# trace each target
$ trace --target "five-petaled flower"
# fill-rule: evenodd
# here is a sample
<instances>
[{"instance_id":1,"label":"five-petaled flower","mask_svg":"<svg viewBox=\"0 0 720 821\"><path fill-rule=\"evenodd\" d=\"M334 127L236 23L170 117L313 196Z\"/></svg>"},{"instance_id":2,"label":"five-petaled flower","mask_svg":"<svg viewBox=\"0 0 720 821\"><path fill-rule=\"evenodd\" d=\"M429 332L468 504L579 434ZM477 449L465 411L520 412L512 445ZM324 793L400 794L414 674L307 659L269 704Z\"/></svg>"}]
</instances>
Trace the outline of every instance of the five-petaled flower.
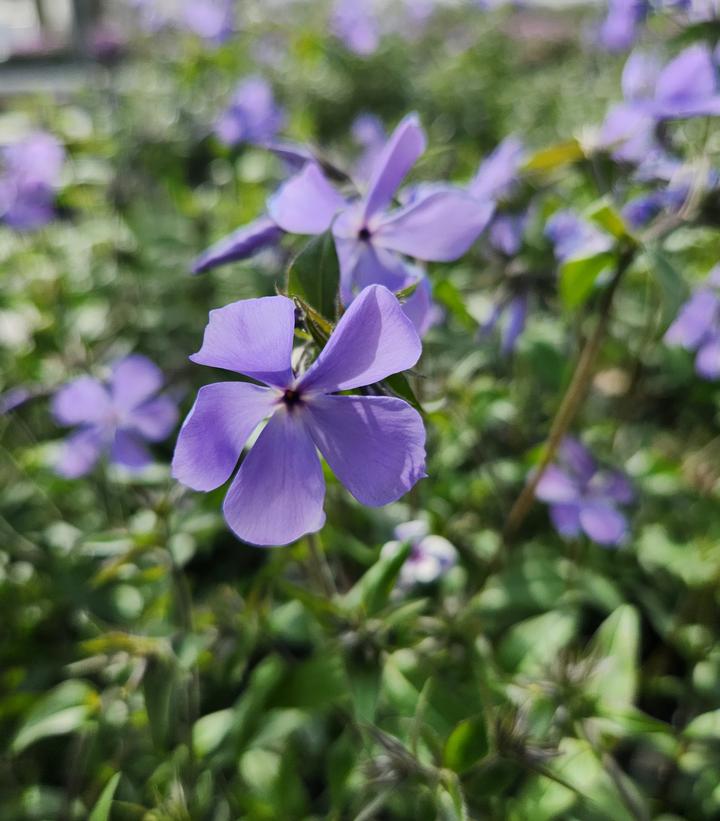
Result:
<instances>
[{"instance_id":1,"label":"five-petaled flower","mask_svg":"<svg viewBox=\"0 0 720 821\"><path fill-rule=\"evenodd\" d=\"M573 437L566 437L559 448L557 464L549 465L544 471L536 489L536 497L550 505L550 515L554 526L560 535L570 538L578 537L582 531L592 540L602 545L613 546L621 543L627 532L627 520L617 506L631 503L635 495L625 474L620 471L601 468L587 449Z\"/></svg>"},{"instance_id":2,"label":"five-petaled flower","mask_svg":"<svg viewBox=\"0 0 720 821\"><path fill-rule=\"evenodd\" d=\"M323 527L325 484L317 447L334 473L359 502L376 507L397 500L425 475L425 431L420 415L406 402L389 396L339 395L343 392L373 384L414 365L422 352L419 337L394 296L382 286L370 286L362 292L343 315L317 359L303 374L295 375L291 365L295 319L294 302L282 296L243 300L211 312L201 349L190 358L196 363L233 371L262 383L224 382L203 386L180 432L173 460L173 476L195 490L206 491L219 487L231 476L248 439L261 422L269 420L240 466L226 496L223 509L228 524L240 539L256 545L284 545Z\"/></svg>"},{"instance_id":3,"label":"five-petaled flower","mask_svg":"<svg viewBox=\"0 0 720 821\"><path fill-rule=\"evenodd\" d=\"M149 464L153 460L143 441L160 442L169 435L177 421L177 409L175 401L167 395L157 395L165 381L161 370L144 356L135 354L124 358L114 364L108 386L89 376L82 376L61 388L54 397L52 405L53 415L59 424L78 428L64 443L56 470L67 478L76 478L89 472L104 452L108 452L110 461L135 471Z\"/></svg>"},{"instance_id":4,"label":"five-petaled flower","mask_svg":"<svg viewBox=\"0 0 720 821\"><path fill-rule=\"evenodd\" d=\"M405 544L410 543L411 550L400 571L397 584L400 589L407 589L417 584L428 584L437 580L457 563L457 550L448 540L441 536L430 534L428 524L423 520L411 520L396 527L394 531L395 539L386 543L381 550L381 556L391 557L397 554Z\"/></svg>"},{"instance_id":5,"label":"five-petaled flower","mask_svg":"<svg viewBox=\"0 0 720 821\"><path fill-rule=\"evenodd\" d=\"M667 343L680 346L697 353L695 361L696 372L705 379L714 380L720 377L720 264L710 272L705 284L694 292L690 298L682 307L676 318L667 331L664 338Z\"/></svg>"}]
</instances>

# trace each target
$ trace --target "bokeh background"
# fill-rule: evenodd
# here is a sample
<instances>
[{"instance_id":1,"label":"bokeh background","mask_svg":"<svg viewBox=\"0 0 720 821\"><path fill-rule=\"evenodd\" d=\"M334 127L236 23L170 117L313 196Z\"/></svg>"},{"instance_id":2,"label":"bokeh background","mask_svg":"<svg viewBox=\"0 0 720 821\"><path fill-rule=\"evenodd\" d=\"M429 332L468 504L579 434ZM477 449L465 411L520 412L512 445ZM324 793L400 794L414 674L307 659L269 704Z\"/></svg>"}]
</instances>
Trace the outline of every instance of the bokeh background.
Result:
<instances>
[{"instance_id":1,"label":"bokeh background","mask_svg":"<svg viewBox=\"0 0 720 821\"><path fill-rule=\"evenodd\" d=\"M720 34L713 12L687 18L683 4L613 3L616 8L648 6L621 43L607 33L607 4L280 0L230 2L153 0L0 0L0 146L16 145L40 130L53 135L65 152L42 225L12 224L5 186L0 189L0 546L0 818L15 821L57 819L337 819L710 819L720 817L720 635L718 631L720 398L716 382L698 377L689 352L663 344L663 335L686 296L719 260L717 211L713 199L644 243L616 297L589 394L572 430L603 461L627 473L635 491L625 540L616 549L556 534L544 505L536 503L512 541L501 538L509 511L537 460L552 417L598 311L598 293L573 300L558 292L559 264L545 225L559 209L583 212L601 199L621 207L648 188L623 164L591 149L609 105L622 99L621 72L634 42L670 56L697 39L714 47ZM104 463L82 480L62 478L54 469L65 434L49 412L52 394L78 374L105 375L111 362L134 351L159 364L184 414L207 376L187 360L200 343L209 310L237 299L276 293L297 240L193 278L191 263L208 245L264 212L266 198L290 172L285 162L250 135L228 144L217 122L246 78L263 78L273 97L272 137L312 146L337 169L353 170L368 148L361 123L389 132L407 112L418 111L430 144L410 180L467 183L485 157L509 134L519 137L532 161L503 208L526 218L522 240L508 252L484 235L460 261L427 269L443 319L424 337L424 357L410 380L427 416L429 478L390 508L364 509L329 475L321 561L306 543L264 551L238 542L220 516L223 491L193 494L169 478L174 435L152 447L156 463L138 475ZM433 582L404 589L380 554L397 525L417 518L456 547L457 562ZM686 161L711 171L720 153L717 119L701 117L668 126ZM479 332L496 306L520 291L530 299L527 325L511 352L503 352L497 334Z\"/></svg>"}]
</instances>

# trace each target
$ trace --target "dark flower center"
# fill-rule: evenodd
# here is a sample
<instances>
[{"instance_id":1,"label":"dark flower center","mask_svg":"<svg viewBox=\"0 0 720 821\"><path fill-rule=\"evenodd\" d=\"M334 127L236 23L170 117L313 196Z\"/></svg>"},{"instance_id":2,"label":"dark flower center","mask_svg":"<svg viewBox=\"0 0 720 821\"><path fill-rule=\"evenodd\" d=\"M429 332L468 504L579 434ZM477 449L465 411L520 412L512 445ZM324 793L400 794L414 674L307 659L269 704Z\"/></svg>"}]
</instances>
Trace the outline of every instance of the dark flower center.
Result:
<instances>
[{"instance_id":1,"label":"dark flower center","mask_svg":"<svg viewBox=\"0 0 720 821\"><path fill-rule=\"evenodd\" d=\"M366 227L362 227L358 232L358 239L362 241L368 241L371 236L370 230Z\"/></svg>"},{"instance_id":2,"label":"dark flower center","mask_svg":"<svg viewBox=\"0 0 720 821\"><path fill-rule=\"evenodd\" d=\"M299 391L291 389L286 389L283 394L282 401L289 409L301 403L301 396Z\"/></svg>"}]
</instances>

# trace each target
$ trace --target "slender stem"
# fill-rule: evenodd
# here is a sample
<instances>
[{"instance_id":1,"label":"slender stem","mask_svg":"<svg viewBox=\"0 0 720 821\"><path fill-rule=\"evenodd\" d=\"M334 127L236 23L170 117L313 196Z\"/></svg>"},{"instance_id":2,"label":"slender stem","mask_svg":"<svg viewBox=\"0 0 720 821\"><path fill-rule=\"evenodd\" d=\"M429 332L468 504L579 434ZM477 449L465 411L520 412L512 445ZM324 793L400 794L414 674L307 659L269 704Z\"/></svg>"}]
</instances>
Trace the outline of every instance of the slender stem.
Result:
<instances>
[{"instance_id":1,"label":"slender stem","mask_svg":"<svg viewBox=\"0 0 720 821\"><path fill-rule=\"evenodd\" d=\"M530 510L534 501L536 489L548 465L552 462L563 439L567 433L586 397L593 374L595 362L606 333L610 318L611 309L615 293L620 282L635 254L630 248L621 254L615 274L603 294L600 305L599 318L592 334L587 341L581 353L571 380L553 419L541 461L537 469L516 500L507 518L504 534L506 541L519 529Z\"/></svg>"}]
</instances>

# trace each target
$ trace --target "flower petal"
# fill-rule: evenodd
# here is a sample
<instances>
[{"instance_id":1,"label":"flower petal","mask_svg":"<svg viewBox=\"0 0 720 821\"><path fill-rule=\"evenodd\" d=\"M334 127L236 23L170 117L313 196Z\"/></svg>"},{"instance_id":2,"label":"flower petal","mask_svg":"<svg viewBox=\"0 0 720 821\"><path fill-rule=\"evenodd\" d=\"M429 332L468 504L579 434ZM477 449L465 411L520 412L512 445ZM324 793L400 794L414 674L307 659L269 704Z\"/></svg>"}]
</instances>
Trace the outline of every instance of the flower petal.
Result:
<instances>
[{"instance_id":1,"label":"flower petal","mask_svg":"<svg viewBox=\"0 0 720 821\"><path fill-rule=\"evenodd\" d=\"M622 471L616 470L600 470L593 478L591 483L593 490L610 500L623 504L628 504L632 502L634 498L634 493L632 485L627 477Z\"/></svg>"},{"instance_id":2,"label":"flower petal","mask_svg":"<svg viewBox=\"0 0 720 821\"><path fill-rule=\"evenodd\" d=\"M308 426L318 448L337 477L359 502L371 506L385 505L398 499L412 488L418 480L425 476L425 430L420 415L403 400L388 397L342 396L319 396L307 403Z\"/></svg>"},{"instance_id":3,"label":"flower petal","mask_svg":"<svg viewBox=\"0 0 720 821\"><path fill-rule=\"evenodd\" d=\"M688 104L692 105L712 97L716 89L715 69L709 48L705 45L697 44L685 49L665 66L658 78L655 91L655 99L662 111L669 115L682 110Z\"/></svg>"},{"instance_id":4,"label":"flower petal","mask_svg":"<svg viewBox=\"0 0 720 821\"><path fill-rule=\"evenodd\" d=\"M457 259L465 253L490 221L494 208L491 202L479 203L464 191L456 190L446 190L434 192L385 218L373 234L372 240L374 245L382 247L427 261L449 261Z\"/></svg>"},{"instance_id":5,"label":"flower petal","mask_svg":"<svg viewBox=\"0 0 720 821\"><path fill-rule=\"evenodd\" d=\"M714 380L720 378L720 335L714 334L710 339L703 343L698 352L695 362L695 369L698 374L705 379L710 380Z\"/></svg>"},{"instance_id":6,"label":"flower petal","mask_svg":"<svg viewBox=\"0 0 720 821\"><path fill-rule=\"evenodd\" d=\"M690 350L696 349L712 331L720 317L720 300L716 294L708 288L699 288L682 307L677 316L666 332L663 340L668 344L679 345Z\"/></svg>"},{"instance_id":7,"label":"flower petal","mask_svg":"<svg viewBox=\"0 0 720 821\"><path fill-rule=\"evenodd\" d=\"M524 158L525 150L522 142L516 136L509 136L503 140L487 158L481 164L474 178L469 184L468 189L475 198L485 200L491 199L496 200L508 195L517 179L519 170Z\"/></svg>"},{"instance_id":8,"label":"flower petal","mask_svg":"<svg viewBox=\"0 0 720 821\"><path fill-rule=\"evenodd\" d=\"M413 274L412 267L394 252L375 247L372 243L353 239L340 238L336 236L335 242L340 268L340 286L342 303L347 306L352 302L358 292L371 285L381 285L394 292L402 289L416 278Z\"/></svg>"},{"instance_id":9,"label":"flower petal","mask_svg":"<svg viewBox=\"0 0 720 821\"><path fill-rule=\"evenodd\" d=\"M172 462L172 476L184 484L198 491L209 491L221 485L229 478L237 463L241 452L249 436L260 422L272 413L278 394L266 388L242 382L223 382L205 386L199 390L197 398L180 431Z\"/></svg>"},{"instance_id":10,"label":"flower petal","mask_svg":"<svg viewBox=\"0 0 720 821\"><path fill-rule=\"evenodd\" d=\"M579 518L583 530L590 539L600 544L607 545L617 545L622 541L627 531L627 521L624 515L608 504L594 501L581 504L579 508Z\"/></svg>"},{"instance_id":11,"label":"flower petal","mask_svg":"<svg viewBox=\"0 0 720 821\"><path fill-rule=\"evenodd\" d=\"M272 418L245 459L226 496L223 508L226 520L237 536L244 541L263 546L289 544L305 534L319 530L325 522L323 507L325 486L321 465L314 444L298 414L281 409Z\"/></svg>"},{"instance_id":12,"label":"flower petal","mask_svg":"<svg viewBox=\"0 0 720 821\"><path fill-rule=\"evenodd\" d=\"M565 436L562 441L558 450L558 455L563 464L570 472L575 479L583 484L589 482L597 470L597 464L594 458L590 452L580 441L573 437L569 436Z\"/></svg>"},{"instance_id":13,"label":"flower petal","mask_svg":"<svg viewBox=\"0 0 720 821\"><path fill-rule=\"evenodd\" d=\"M80 429L71 434L63 443L59 459L55 467L58 474L66 478L77 478L90 472L100 457L104 444L104 439L101 429L94 427Z\"/></svg>"},{"instance_id":14,"label":"flower petal","mask_svg":"<svg viewBox=\"0 0 720 821\"><path fill-rule=\"evenodd\" d=\"M426 140L417 114L413 113L408 115L399 123L386 144L376 164L364 201L364 217L369 217L385 208L391 201L397 189L411 168L426 149Z\"/></svg>"},{"instance_id":15,"label":"flower petal","mask_svg":"<svg viewBox=\"0 0 720 821\"><path fill-rule=\"evenodd\" d=\"M535 491L536 498L548 503L563 503L576 501L579 496L579 491L575 481L564 471L555 465L549 465L544 471Z\"/></svg>"},{"instance_id":16,"label":"flower petal","mask_svg":"<svg viewBox=\"0 0 720 821\"><path fill-rule=\"evenodd\" d=\"M137 407L158 392L163 385L164 377L160 368L144 356L138 354L134 354L120 360L113 365L110 386L114 406L119 409L129 410Z\"/></svg>"},{"instance_id":17,"label":"flower petal","mask_svg":"<svg viewBox=\"0 0 720 821\"><path fill-rule=\"evenodd\" d=\"M54 396L52 402L52 412L54 417L59 424L68 426L88 423L101 422L108 416L112 409L110 395L104 386L97 380L88 376L82 376L61 388Z\"/></svg>"},{"instance_id":18,"label":"flower petal","mask_svg":"<svg viewBox=\"0 0 720 821\"><path fill-rule=\"evenodd\" d=\"M161 441L167 437L175 426L178 418L177 404L168 396L160 396L145 403L132 411L126 423L139 433L144 438L150 441L157 442Z\"/></svg>"},{"instance_id":19,"label":"flower petal","mask_svg":"<svg viewBox=\"0 0 720 821\"><path fill-rule=\"evenodd\" d=\"M292 378L291 363L295 311L293 301L283 295L237 301L222 308L210 311L201 349L189 358L195 363L237 372L270 384L285 387Z\"/></svg>"},{"instance_id":20,"label":"flower petal","mask_svg":"<svg viewBox=\"0 0 720 821\"><path fill-rule=\"evenodd\" d=\"M335 215L348 205L346 201L328 181L316 163L308 163L300 172L285 183L267 201L269 215L279 227L288 232L298 234L320 234L329 229Z\"/></svg>"},{"instance_id":21,"label":"flower petal","mask_svg":"<svg viewBox=\"0 0 720 821\"><path fill-rule=\"evenodd\" d=\"M419 336L423 337L431 327L441 322L443 318L443 310L432 300L432 289L429 279L422 274L415 290L411 295L402 305L403 311L413 324Z\"/></svg>"},{"instance_id":22,"label":"flower petal","mask_svg":"<svg viewBox=\"0 0 720 821\"><path fill-rule=\"evenodd\" d=\"M298 386L304 389L326 393L350 389L371 384L412 367L421 355L421 342L411 322L405 315L396 297L383 286L373 285L363 290L341 318L322 352L301 379Z\"/></svg>"},{"instance_id":23,"label":"flower petal","mask_svg":"<svg viewBox=\"0 0 720 821\"><path fill-rule=\"evenodd\" d=\"M502 336L501 350L503 354L508 354L513 350L518 339L525 327L527 318L528 302L528 297L527 292L514 297L509 304L507 310L507 321Z\"/></svg>"},{"instance_id":24,"label":"flower petal","mask_svg":"<svg viewBox=\"0 0 720 821\"><path fill-rule=\"evenodd\" d=\"M131 470L138 470L143 468L153 461L151 455L135 432L124 429L120 429L115 432L115 437L111 447L110 459L112 463L119 464Z\"/></svg>"},{"instance_id":25,"label":"flower petal","mask_svg":"<svg viewBox=\"0 0 720 821\"><path fill-rule=\"evenodd\" d=\"M579 515L579 508L577 504L553 504L550 508L550 517L554 527L560 535L566 538L573 538L579 535L581 529Z\"/></svg>"},{"instance_id":26,"label":"flower petal","mask_svg":"<svg viewBox=\"0 0 720 821\"><path fill-rule=\"evenodd\" d=\"M221 265L250 257L256 253L278 243L283 234L282 230L267 216L262 216L247 225L243 226L217 242L199 256L192 264L192 272L198 274Z\"/></svg>"}]
</instances>

